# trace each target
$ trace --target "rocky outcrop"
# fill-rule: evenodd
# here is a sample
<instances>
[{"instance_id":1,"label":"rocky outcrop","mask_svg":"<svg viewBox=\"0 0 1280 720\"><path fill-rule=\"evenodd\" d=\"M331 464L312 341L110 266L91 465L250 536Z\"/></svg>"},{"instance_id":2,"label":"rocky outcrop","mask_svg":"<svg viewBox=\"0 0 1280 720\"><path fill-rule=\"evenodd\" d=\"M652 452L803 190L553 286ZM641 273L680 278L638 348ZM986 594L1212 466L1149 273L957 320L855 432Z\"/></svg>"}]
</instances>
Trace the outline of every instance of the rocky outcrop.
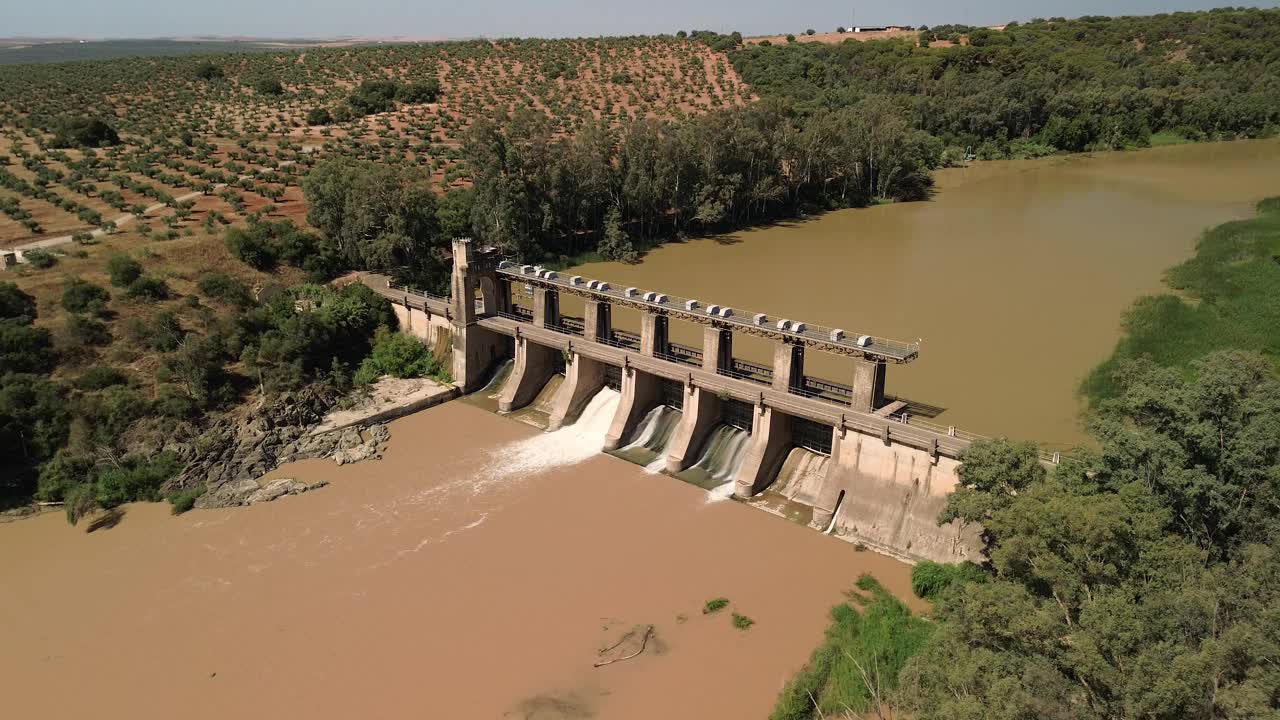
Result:
<instances>
[{"instance_id":1,"label":"rocky outcrop","mask_svg":"<svg viewBox=\"0 0 1280 720\"><path fill-rule=\"evenodd\" d=\"M195 505L200 508L221 507L251 504L301 492L318 486L292 481L285 483L274 481L263 488L256 480L282 464L305 459L332 458L341 465L377 457L391 434L385 425L377 424L363 430L357 427L316 434L311 433L336 403L337 395L309 388L268 400L261 400L219 419L193 441L168 446L187 464L166 490L173 491L203 486L206 490Z\"/></svg>"}]
</instances>

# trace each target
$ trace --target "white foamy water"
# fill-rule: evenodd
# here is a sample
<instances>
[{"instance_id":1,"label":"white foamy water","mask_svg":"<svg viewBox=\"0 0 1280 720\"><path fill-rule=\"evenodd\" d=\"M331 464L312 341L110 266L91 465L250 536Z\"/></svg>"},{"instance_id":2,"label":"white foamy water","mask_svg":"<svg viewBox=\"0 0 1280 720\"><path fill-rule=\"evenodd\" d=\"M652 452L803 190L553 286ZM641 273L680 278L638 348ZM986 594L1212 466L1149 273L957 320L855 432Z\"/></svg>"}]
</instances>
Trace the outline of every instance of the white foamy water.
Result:
<instances>
[{"instance_id":1,"label":"white foamy water","mask_svg":"<svg viewBox=\"0 0 1280 720\"><path fill-rule=\"evenodd\" d=\"M703 469L714 479L727 482L735 478L745 457L745 449L750 440L750 434L739 429L726 425L720 425L715 429L695 467Z\"/></svg>"},{"instance_id":2,"label":"white foamy water","mask_svg":"<svg viewBox=\"0 0 1280 720\"><path fill-rule=\"evenodd\" d=\"M605 387L593 396L577 421L556 431L513 442L492 451L492 460L476 475L476 490L489 483L514 476L526 477L542 473L555 468L580 463L601 453L605 436L611 424L619 402L619 392Z\"/></svg>"}]
</instances>

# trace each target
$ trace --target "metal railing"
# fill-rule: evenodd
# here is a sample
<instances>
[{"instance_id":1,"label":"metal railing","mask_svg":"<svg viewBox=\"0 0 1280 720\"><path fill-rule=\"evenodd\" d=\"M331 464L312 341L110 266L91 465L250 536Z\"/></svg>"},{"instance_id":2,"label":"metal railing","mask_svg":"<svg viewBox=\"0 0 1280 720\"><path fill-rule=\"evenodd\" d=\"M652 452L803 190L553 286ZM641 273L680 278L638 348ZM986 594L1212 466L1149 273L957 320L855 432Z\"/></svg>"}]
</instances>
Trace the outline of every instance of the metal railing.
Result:
<instances>
[{"instance_id":1,"label":"metal railing","mask_svg":"<svg viewBox=\"0 0 1280 720\"><path fill-rule=\"evenodd\" d=\"M816 324L801 323L805 329L799 332L778 327L778 323L785 318L757 313L733 306L731 316L715 315L709 316L727 325L768 331L783 337L793 337L902 361L914 359L919 353L920 343L903 342L869 334L843 330ZM693 309L688 309L689 298L662 294L663 302L658 303L656 294L639 291L628 295L629 288L591 288L587 279L581 277L576 285L570 277L555 274L551 277L524 272L521 265L508 261L499 264L498 273L529 283L534 282L591 294L598 297L617 299L662 310L674 315L708 317L706 309L711 304L694 301ZM869 345L859 345L858 338L869 337ZM759 323L755 322L758 315L763 319Z\"/></svg>"},{"instance_id":2,"label":"metal railing","mask_svg":"<svg viewBox=\"0 0 1280 720\"><path fill-rule=\"evenodd\" d=\"M852 398L852 387L845 385L809 376L804 376L804 388L809 391L819 394L824 394L842 398L846 401Z\"/></svg>"},{"instance_id":3,"label":"metal railing","mask_svg":"<svg viewBox=\"0 0 1280 720\"><path fill-rule=\"evenodd\" d=\"M404 285L388 284L388 289L432 300L446 304L451 304L451 298L437 295L420 290Z\"/></svg>"},{"instance_id":4,"label":"metal railing","mask_svg":"<svg viewBox=\"0 0 1280 720\"><path fill-rule=\"evenodd\" d=\"M722 376L754 383L767 386L770 384L769 381L764 380L748 373L739 372L731 369L719 368L716 373Z\"/></svg>"},{"instance_id":5,"label":"metal railing","mask_svg":"<svg viewBox=\"0 0 1280 720\"><path fill-rule=\"evenodd\" d=\"M639 348L641 341L641 335L634 333L628 331L613 329L610 334L619 342L635 344L634 345Z\"/></svg>"},{"instance_id":6,"label":"metal railing","mask_svg":"<svg viewBox=\"0 0 1280 720\"><path fill-rule=\"evenodd\" d=\"M656 358L692 367L701 367L701 361L688 355L678 355L674 353L655 350L653 356Z\"/></svg>"},{"instance_id":7,"label":"metal railing","mask_svg":"<svg viewBox=\"0 0 1280 720\"><path fill-rule=\"evenodd\" d=\"M905 411L888 415L887 419L906 425L912 426L935 434L953 437L968 443L991 439L990 437L970 432L951 426L944 426L924 420ZM1061 463L1063 456L1061 452L1040 448L1038 452L1040 459L1044 462L1055 464Z\"/></svg>"},{"instance_id":8,"label":"metal railing","mask_svg":"<svg viewBox=\"0 0 1280 720\"><path fill-rule=\"evenodd\" d=\"M732 367L733 371L750 375L755 375L765 379L771 382L774 374L773 368L734 358L732 361Z\"/></svg>"},{"instance_id":9,"label":"metal railing","mask_svg":"<svg viewBox=\"0 0 1280 720\"><path fill-rule=\"evenodd\" d=\"M668 348L669 354L678 358L683 362L690 360L694 361L694 364L701 364L704 356L703 351L695 348L674 343L668 343Z\"/></svg>"},{"instance_id":10,"label":"metal railing","mask_svg":"<svg viewBox=\"0 0 1280 720\"><path fill-rule=\"evenodd\" d=\"M570 316L561 316L559 319L561 325L570 330L575 334L579 335L583 335L585 330L585 324L583 319Z\"/></svg>"}]
</instances>

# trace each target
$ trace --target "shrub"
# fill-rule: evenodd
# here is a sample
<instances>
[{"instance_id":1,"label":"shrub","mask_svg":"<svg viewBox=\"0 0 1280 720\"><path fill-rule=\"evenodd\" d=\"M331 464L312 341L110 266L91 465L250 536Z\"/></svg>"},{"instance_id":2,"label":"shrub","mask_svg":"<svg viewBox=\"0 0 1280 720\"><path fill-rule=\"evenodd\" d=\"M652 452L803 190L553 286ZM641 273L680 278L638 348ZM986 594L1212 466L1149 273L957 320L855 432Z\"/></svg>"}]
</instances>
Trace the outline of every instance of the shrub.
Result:
<instances>
[{"instance_id":1,"label":"shrub","mask_svg":"<svg viewBox=\"0 0 1280 720\"><path fill-rule=\"evenodd\" d=\"M57 262L56 256L46 250L34 249L24 252L24 257L31 266L40 269L47 269L54 266Z\"/></svg>"},{"instance_id":2,"label":"shrub","mask_svg":"<svg viewBox=\"0 0 1280 720\"><path fill-rule=\"evenodd\" d=\"M82 373L75 381L76 387L83 390L99 390L114 386L127 384L128 379L122 372L107 366L95 366Z\"/></svg>"},{"instance_id":3,"label":"shrub","mask_svg":"<svg viewBox=\"0 0 1280 720\"><path fill-rule=\"evenodd\" d=\"M393 332L384 326L376 329L374 344L369 355L362 363L355 376L356 384L369 384L384 375L400 378L440 377L444 374L439 364L428 348L415 338L405 334Z\"/></svg>"},{"instance_id":4,"label":"shrub","mask_svg":"<svg viewBox=\"0 0 1280 720\"><path fill-rule=\"evenodd\" d=\"M208 81L220 80L225 77L224 71L218 66L210 62L205 62L197 67L195 75L197 79Z\"/></svg>"},{"instance_id":5,"label":"shrub","mask_svg":"<svg viewBox=\"0 0 1280 720\"><path fill-rule=\"evenodd\" d=\"M438 80L431 78L399 87L396 93L396 99L402 102L416 104L436 102L441 90Z\"/></svg>"},{"instance_id":6,"label":"shrub","mask_svg":"<svg viewBox=\"0 0 1280 720\"><path fill-rule=\"evenodd\" d=\"M50 143L53 148L87 147L99 147L118 144L120 140L119 136L115 129L99 118L75 118L62 121Z\"/></svg>"},{"instance_id":7,"label":"shrub","mask_svg":"<svg viewBox=\"0 0 1280 720\"><path fill-rule=\"evenodd\" d=\"M284 87L278 79L274 78L260 78L254 84L254 88L259 94L278 96L284 94Z\"/></svg>"},{"instance_id":8,"label":"shrub","mask_svg":"<svg viewBox=\"0 0 1280 720\"><path fill-rule=\"evenodd\" d=\"M729 599L722 597L718 597L706 601L702 610L703 614L713 614L723 609L729 605Z\"/></svg>"},{"instance_id":9,"label":"shrub","mask_svg":"<svg viewBox=\"0 0 1280 720\"><path fill-rule=\"evenodd\" d=\"M34 297L23 291L15 284L11 282L0 282L0 320L14 320L21 324L31 324L37 316L36 303Z\"/></svg>"},{"instance_id":10,"label":"shrub","mask_svg":"<svg viewBox=\"0 0 1280 720\"><path fill-rule=\"evenodd\" d=\"M202 486L185 491L171 494L165 498L171 503L171 511L173 515L180 515L194 508L195 503L198 498L204 494L205 490Z\"/></svg>"},{"instance_id":11,"label":"shrub","mask_svg":"<svg viewBox=\"0 0 1280 720\"><path fill-rule=\"evenodd\" d=\"M52 351L52 340L48 330L15 320L0 321L0 367L3 373L44 373L52 369L57 362Z\"/></svg>"},{"instance_id":12,"label":"shrub","mask_svg":"<svg viewBox=\"0 0 1280 720\"><path fill-rule=\"evenodd\" d=\"M734 627L740 630L746 630L756 623L755 621L747 616L734 612L732 615L732 623Z\"/></svg>"},{"instance_id":13,"label":"shrub","mask_svg":"<svg viewBox=\"0 0 1280 720\"><path fill-rule=\"evenodd\" d=\"M68 349L74 349L92 346L103 346L111 343L111 334L105 323L88 316L79 314L69 314L59 336L60 345Z\"/></svg>"},{"instance_id":14,"label":"shrub","mask_svg":"<svg viewBox=\"0 0 1280 720\"><path fill-rule=\"evenodd\" d=\"M911 577L912 591L918 597L933 601L937 599L941 593L951 587L971 582L982 582L986 580L986 576L980 567L971 563L943 564L924 560L912 569Z\"/></svg>"},{"instance_id":15,"label":"shrub","mask_svg":"<svg viewBox=\"0 0 1280 720\"><path fill-rule=\"evenodd\" d=\"M308 125L330 125L334 120L333 116L327 108L316 107L309 110L306 116L306 121Z\"/></svg>"},{"instance_id":16,"label":"shrub","mask_svg":"<svg viewBox=\"0 0 1280 720\"><path fill-rule=\"evenodd\" d=\"M108 259L106 267L112 286L126 288L142 275L142 266L134 259L122 254L117 254Z\"/></svg>"},{"instance_id":17,"label":"shrub","mask_svg":"<svg viewBox=\"0 0 1280 720\"><path fill-rule=\"evenodd\" d=\"M241 307L246 307L252 305L254 301L249 289L244 283L223 273L214 272L203 276L197 283L198 290L207 297L216 300Z\"/></svg>"},{"instance_id":18,"label":"shrub","mask_svg":"<svg viewBox=\"0 0 1280 720\"><path fill-rule=\"evenodd\" d=\"M167 285L162 279L153 276L145 275L134 280L126 290L126 296L131 299L146 301L154 301L166 299L170 296L170 291Z\"/></svg>"},{"instance_id":19,"label":"shrub","mask_svg":"<svg viewBox=\"0 0 1280 720\"><path fill-rule=\"evenodd\" d=\"M110 294L106 289L78 278L71 278L64 289L61 301L62 307L69 312L100 314L105 311L106 304L110 299Z\"/></svg>"},{"instance_id":20,"label":"shrub","mask_svg":"<svg viewBox=\"0 0 1280 720\"><path fill-rule=\"evenodd\" d=\"M932 623L912 615L910 611L869 576L862 576L857 586L869 594L851 594L851 602L861 607L861 612L850 604L839 604L831 610L832 623L826 631L824 643L814 651L805 667L790 680L781 692L769 720L807 720L814 717L856 715L871 708L871 695L859 666L878 673L882 692L895 690L903 664L922 647L932 633Z\"/></svg>"}]
</instances>

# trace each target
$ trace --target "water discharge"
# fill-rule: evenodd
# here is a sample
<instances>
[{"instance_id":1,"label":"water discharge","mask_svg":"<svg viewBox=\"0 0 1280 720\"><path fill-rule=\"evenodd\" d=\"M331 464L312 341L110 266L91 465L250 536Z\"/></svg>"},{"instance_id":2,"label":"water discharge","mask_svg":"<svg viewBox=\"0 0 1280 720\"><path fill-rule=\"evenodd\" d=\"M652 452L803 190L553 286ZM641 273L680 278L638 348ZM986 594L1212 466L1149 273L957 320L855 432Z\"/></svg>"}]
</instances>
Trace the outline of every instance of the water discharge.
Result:
<instances>
[{"instance_id":1,"label":"water discharge","mask_svg":"<svg viewBox=\"0 0 1280 720\"><path fill-rule=\"evenodd\" d=\"M647 413L635 430L632 441L615 452L618 456L631 462L645 466L646 471L652 474L660 473L665 467L667 449L672 436L682 417L681 412L665 405L660 405Z\"/></svg>"},{"instance_id":2,"label":"water discharge","mask_svg":"<svg viewBox=\"0 0 1280 720\"><path fill-rule=\"evenodd\" d=\"M693 466L677 475L682 479L704 488L712 492L708 499L723 499L732 494L732 482L742 464L751 435L738 428L725 424L715 426L706 442L699 457Z\"/></svg>"},{"instance_id":3,"label":"water discharge","mask_svg":"<svg viewBox=\"0 0 1280 720\"><path fill-rule=\"evenodd\" d=\"M555 468L580 463L600 453L607 433L619 403L619 392L604 387L589 401L577 421L554 432L546 433L512 443L496 449L480 474L482 478L491 479L515 478L542 474Z\"/></svg>"}]
</instances>

